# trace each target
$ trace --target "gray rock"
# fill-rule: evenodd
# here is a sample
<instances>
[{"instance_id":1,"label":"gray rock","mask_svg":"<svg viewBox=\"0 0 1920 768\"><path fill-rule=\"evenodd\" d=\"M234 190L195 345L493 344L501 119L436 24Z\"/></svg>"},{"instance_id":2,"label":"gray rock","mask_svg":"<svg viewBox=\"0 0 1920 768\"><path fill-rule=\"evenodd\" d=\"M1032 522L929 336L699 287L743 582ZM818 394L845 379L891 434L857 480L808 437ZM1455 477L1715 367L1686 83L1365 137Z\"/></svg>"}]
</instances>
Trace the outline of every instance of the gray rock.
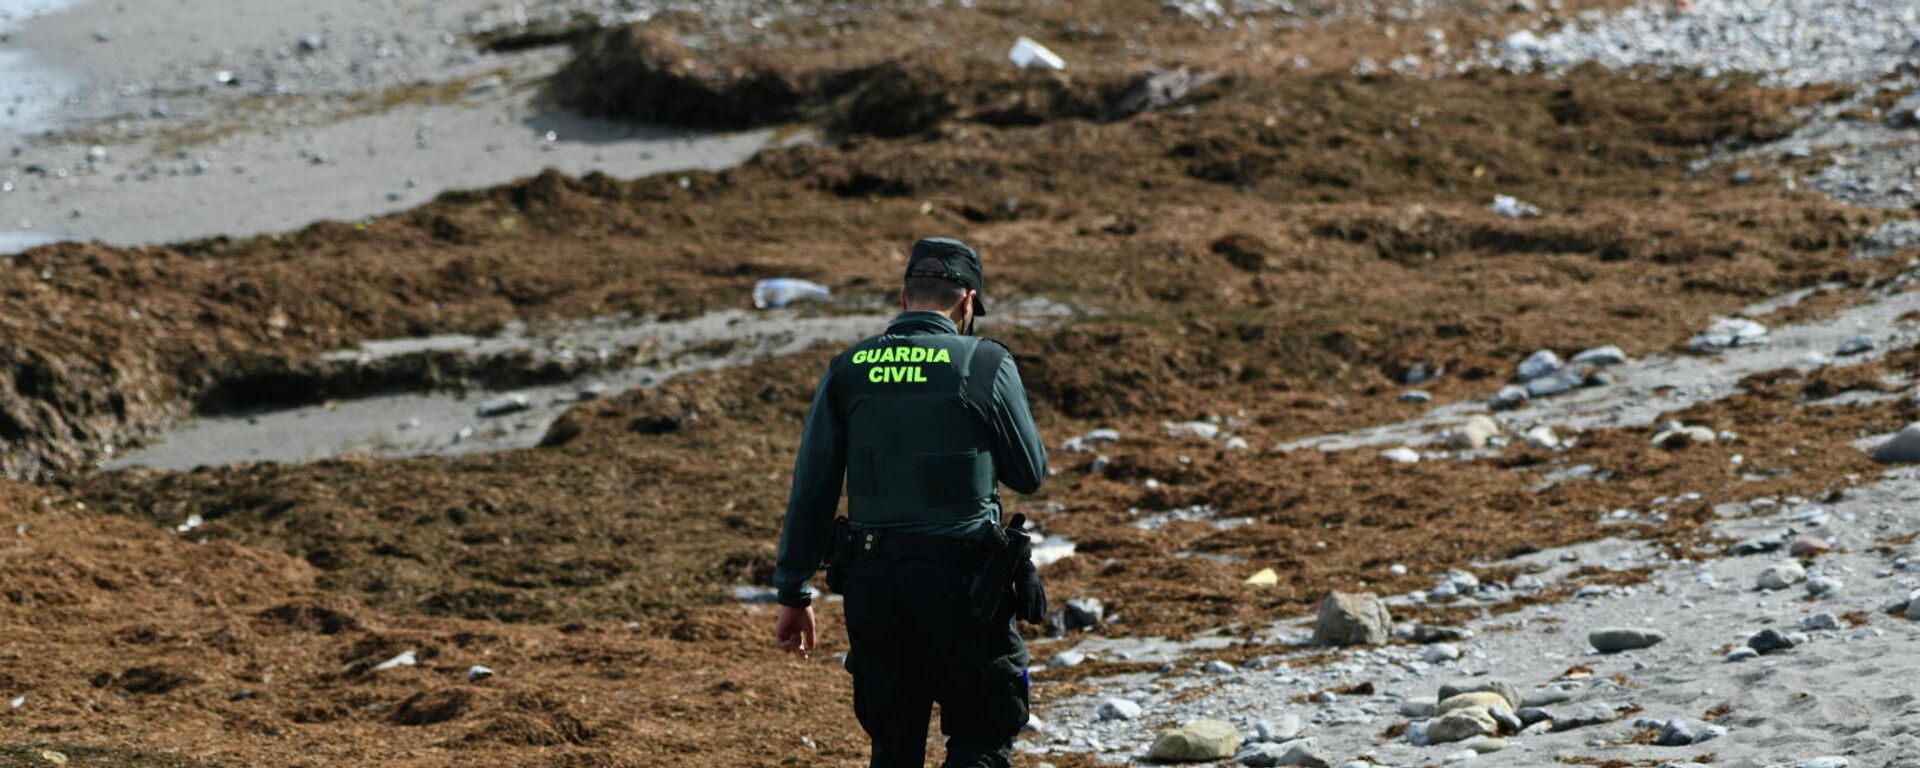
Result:
<instances>
[{"instance_id":1,"label":"gray rock","mask_svg":"<svg viewBox=\"0 0 1920 768\"><path fill-rule=\"evenodd\" d=\"M1100 705L1095 715L1101 721L1120 720L1131 720L1137 718L1143 713L1142 705L1130 700L1118 697L1105 699Z\"/></svg>"},{"instance_id":2,"label":"gray rock","mask_svg":"<svg viewBox=\"0 0 1920 768\"><path fill-rule=\"evenodd\" d=\"M1468 418L1462 426L1447 433L1447 443L1449 447L1458 450L1478 450L1486 447L1492 438L1501 434L1502 430L1497 421L1483 414L1477 414Z\"/></svg>"},{"instance_id":3,"label":"gray rock","mask_svg":"<svg viewBox=\"0 0 1920 768\"><path fill-rule=\"evenodd\" d=\"M1561 441L1551 428L1545 425L1538 425L1524 433L1523 440L1528 446L1539 450L1551 450L1557 448L1561 445Z\"/></svg>"},{"instance_id":4,"label":"gray rock","mask_svg":"<svg viewBox=\"0 0 1920 768\"><path fill-rule=\"evenodd\" d=\"M1065 616L1066 628L1070 631L1085 629L1099 626L1104 616L1104 606L1101 600L1089 597L1073 599L1066 601Z\"/></svg>"},{"instance_id":5,"label":"gray rock","mask_svg":"<svg viewBox=\"0 0 1920 768\"><path fill-rule=\"evenodd\" d=\"M472 665L466 673L467 679L471 682L476 682L490 678L496 675L494 670L485 666L477 665Z\"/></svg>"},{"instance_id":6,"label":"gray rock","mask_svg":"<svg viewBox=\"0 0 1920 768\"><path fill-rule=\"evenodd\" d=\"M1348 593L1332 592L1324 599L1318 615L1312 641L1315 645L1375 645L1387 642L1391 635L1392 620L1385 604L1374 593Z\"/></svg>"},{"instance_id":7,"label":"gray rock","mask_svg":"<svg viewBox=\"0 0 1920 768\"><path fill-rule=\"evenodd\" d=\"M1628 359L1623 350L1616 346L1609 345L1601 347L1585 350L1575 355L1570 361L1576 364L1599 366L1609 366L1627 363Z\"/></svg>"},{"instance_id":8,"label":"gray rock","mask_svg":"<svg viewBox=\"0 0 1920 768\"><path fill-rule=\"evenodd\" d=\"M1588 641L1600 653L1613 653L1650 647L1665 641L1668 637L1664 632L1652 629L1621 627L1605 627L1590 631Z\"/></svg>"},{"instance_id":9,"label":"gray rock","mask_svg":"<svg viewBox=\"0 0 1920 768\"><path fill-rule=\"evenodd\" d=\"M1538 723L1548 722L1552 720L1551 712L1547 708L1536 706L1528 706L1517 711L1516 716L1522 724L1522 731Z\"/></svg>"},{"instance_id":10,"label":"gray rock","mask_svg":"<svg viewBox=\"0 0 1920 768\"><path fill-rule=\"evenodd\" d=\"M1431 394L1422 390L1409 390L1399 394L1397 398L1399 402L1408 403L1429 403L1433 399Z\"/></svg>"},{"instance_id":11,"label":"gray rock","mask_svg":"<svg viewBox=\"0 0 1920 768\"><path fill-rule=\"evenodd\" d=\"M1920 620L1920 599L1909 599L1903 613L1905 618L1911 620Z\"/></svg>"},{"instance_id":12,"label":"gray rock","mask_svg":"<svg viewBox=\"0 0 1920 768\"><path fill-rule=\"evenodd\" d=\"M1507 702L1509 709L1516 709L1521 706L1522 698L1517 688L1509 682L1503 679L1490 677L1483 679L1450 681L1439 688L1438 700L1443 702L1456 696L1468 693L1490 692L1497 694Z\"/></svg>"},{"instance_id":13,"label":"gray rock","mask_svg":"<svg viewBox=\"0 0 1920 768\"><path fill-rule=\"evenodd\" d=\"M1788 561L1769 566L1760 573L1756 582L1759 589L1766 590L1776 590L1785 589L1806 579L1807 575L1803 566L1795 561Z\"/></svg>"},{"instance_id":14,"label":"gray rock","mask_svg":"<svg viewBox=\"0 0 1920 768\"><path fill-rule=\"evenodd\" d=\"M1527 381L1525 385L1526 390L1530 398L1540 398L1553 396L1577 389L1586 384L1588 375L1584 368L1570 367Z\"/></svg>"},{"instance_id":15,"label":"gray rock","mask_svg":"<svg viewBox=\"0 0 1920 768\"><path fill-rule=\"evenodd\" d=\"M1850 762L1847 758L1836 756L1824 756L1807 760L1798 764L1796 768L1849 768Z\"/></svg>"},{"instance_id":16,"label":"gray rock","mask_svg":"<svg viewBox=\"0 0 1920 768\"><path fill-rule=\"evenodd\" d=\"M1230 758L1237 753L1241 743L1240 733L1232 724L1217 719L1200 719L1158 735L1150 747L1149 758L1171 762L1200 762Z\"/></svg>"},{"instance_id":17,"label":"gray rock","mask_svg":"<svg viewBox=\"0 0 1920 768\"><path fill-rule=\"evenodd\" d=\"M1403 716L1416 719L1433 717L1437 710L1437 701L1422 699L1410 699L1402 702L1398 709L1399 713Z\"/></svg>"},{"instance_id":18,"label":"gray rock","mask_svg":"<svg viewBox=\"0 0 1920 768\"><path fill-rule=\"evenodd\" d=\"M1662 746L1686 746L1711 740L1725 734L1726 729L1721 726L1709 724L1692 718L1680 717L1667 721L1656 736L1655 743Z\"/></svg>"},{"instance_id":19,"label":"gray rock","mask_svg":"<svg viewBox=\"0 0 1920 768\"><path fill-rule=\"evenodd\" d=\"M1836 356L1851 356L1865 353L1874 349L1876 345L1874 338L1868 335L1862 334L1848 337L1842 341L1836 350Z\"/></svg>"},{"instance_id":20,"label":"gray rock","mask_svg":"<svg viewBox=\"0 0 1920 768\"><path fill-rule=\"evenodd\" d=\"M1250 745L1240 751L1235 758L1240 764L1256 768L1276 766L1303 766L1307 768L1328 768L1333 764L1319 752L1313 739L1298 739L1279 743L1261 743Z\"/></svg>"},{"instance_id":21,"label":"gray rock","mask_svg":"<svg viewBox=\"0 0 1920 768\"><path fill-rule=\"evenodd\" d=\"M1427 727L1427 738L1430 743L1441 744L1462 741L1476 737L1497 735L1498 725L1487 709L1476 707L1469 707L1448 712L1430 721Z\"/></svg>"},{"instance_id":22,"label":"gray rock","mask_svg":"<svg viewBox=\"0 0 1920 768\"><path fill-rule=\"evenodd\" d=\"M1759 654L1766 654L1795 647L1796 643L1793 638L1777 629L1769 628L1752 635L1747 642L1747 646Z\"/></svg>"},{"instance_id":23,"label":"gray rock","mask_svg":"<svg viewBox=\"0 0 1920 768\"><path fill-rule=\"evenodd\" d=\"M1750 647L1742 646L1733 649L1726 654L1725 660L1729 662L1737 662L1759 657L1759 652Z\"/></svg>"},{"instance_id":24,"label":"gray rock","mask_svg":"<svg viewBox=\"0 0 1920 768\"><path fill-rule=\"evenodd\" d=\"M1600 704L1587 704L1564 709L1558 708L1550 709L1550 718L1553 724L1552 730L1558 732L1612 722L1618 719L1618 714L1613 707Z\"/></svg>"},{"instance_id":25,"label":"gray rock","mask_svg":"<svg viewBox=\"0 0 1920 768\"><path fill-rule=\"evenodd\" d=\"M1529 397L1529 392L1525 387L1514 385L1508 385L1499 390L1488 402L1488 407L1492 410L1501 411L1514 409L1525 403Z\"/></svg>"},{"instance_id":26,"label":"gray rock","mask_svg":"<svg viewBox=\"0 0 1920 768\"><path fill-rule=\"evenodd\" d=\"M1800 623L1801 629L1809 631L1836 631L1842 628L1838 619L1833 613L1820 613L1804 618Z\"/></svg>"},{"instance_id":27,"label":"gray rock","mask_svg":"<svg viewBox=\"0 0 1920 768\"><path fill-rule=\"evenodd\" d=\"M1757 536L1740 541L1728 547L1728 554L1736 556L1744 556L1777 551L1781 549L1792 536L1791 529L1781 528L1770 533Z\"/></svg>"},{"instance_id":28,"label":"gray rock","mask_svg":"<svg viewBox=\"0 0 1920 768\"><path fill-rule=\"evenodd\" d=\"M1724 318L1714 322L1709 328L1692 338L1689 345L1692 350L1699 353L1714 354L1729 348L1756 345L1765 343L1769 331L1764 325L1744 318Z\"/></svg>"},{"instance_id":29,"label":"gray rock","mask_svg":"<svg viewBox=\"0 0 1920 768\"><path fill-rule=\"evenodd\" d=\"M476 410L477 415L481 417L494 417L529 410L532 406L532 400L524 394L514 393L490 399L481 403Z\"/></svg>"},{"instance_id":30,"label":"gray rock","mask_svg":"<svg viewBox=\"0 0 1920 768\"><path fill-rule=\"evenodd\" d=\"M1920 463L1920 423L1909 425L1875 448L1871 457L1876 461L1883 463L1896 463L1901 464Z\"/></svg>"},{"instance_id":31,"label":"gray rock","mask_svg":"<svg viewBox=\"0 0 1920 768\"><path fill-rule=\"evenodd\" d=\"M1298 738L1304 731L1305 725L1300 716L1288 713L1275 720L1263 721L1256 723L1255 728L1257 740L1263 742L1285 742Z\"/></svg>"},{"instance_id":32,"label":"gray rock","mask_svg":"<svg viewBox=\"0 0 1920 768\"><path fill-rule=\"evenodd\" d=\"M1075 650L1067 650L1057 654L1048 661L1048 667L1069 667L1076 666L1086 661L1087 657L1085 653Z\"/></svg>"},{"instance_id":33,"label":"gray rock","mask_svg":"<svg viewBox=\"0 0 1920 768\"><path fill-rule=\"evenodd\" d=\"M1423 660L1430 664L1436 664L1458 660L1463 655L1459 647L1449 643L1437 643L1427 647L1422 656Z\"/></svg>"},{"instance_id":34,"label":"gray rock","mask_svg":"<svg viewBox=\"0 0 1920 768\"><path fill-rule=\"evenodd\" d=\"M1444 370L1438 367L1431 367L1424 363L1416 363L1409 368L1403 378L1403 383L1408 386L1415 386L1438 378Z\"/></svg>"},{"instance_id":35,"label":"gray rock","mask_svg":"<svg viewBox=\"0 0 1920 768\"><path fill-rule=\"evenodd\" d=\"M1457 642L1472 639L1474 635L1473 631L1462 628L1422 624L1416 624L1407 631L1405 639L1412 643L1424 645L1441 642Z\"/></svg>"},{"instance_id":36,"label":"gray rock","mask_svg":"<svg viewBox=\"0 0 1920 768\"><path fill-rule=\"evenodd\" d=\"M1523 383L1552 374L1565 368L1566 364L1558 354L1549 349L1539 349L1532 353L1517 365L1514 381Z\"/></svg>"},{"instance_id":37,"label":"gray rock","mask_svg":"<svg viewBox=\"0 0 1920 768\"><path fill-rule=\"evenodd\" d=\"M1568 702L1575 697L1572 691L1555 688L1548 688L1528 692L1522 698L1520 705L1524 707L1543 707Z\"/></svg>"},{"instance_id":38,"label":"gray rock","mask_svg":"<svg viewBox=\"0 0 1920 768\"><path fill-rule=\"evenodd\" d=\"M1821 597L1839 592L1844 586L1843 582L1838 579L1826 576L1816 576L1806 581L1805 587L1810 596Z\"/></svg>"}]
</instances>

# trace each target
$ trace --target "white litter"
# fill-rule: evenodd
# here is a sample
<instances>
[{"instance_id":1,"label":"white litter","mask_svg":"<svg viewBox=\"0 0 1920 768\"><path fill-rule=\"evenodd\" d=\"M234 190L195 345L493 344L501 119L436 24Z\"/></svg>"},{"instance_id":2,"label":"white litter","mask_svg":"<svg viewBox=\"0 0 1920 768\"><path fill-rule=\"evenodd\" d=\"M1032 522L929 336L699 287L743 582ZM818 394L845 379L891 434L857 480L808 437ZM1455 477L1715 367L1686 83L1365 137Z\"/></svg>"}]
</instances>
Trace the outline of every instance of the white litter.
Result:
<instances>
[{"instance_id":1,"label":"white litter","mask_svg":"<svg viewBox=\"0 0 1920 768\"><path fill-rule=\"evenodd\" d=\"M204 518L200 515L196 513L190 514L184 522L176 527L176 531L182 533L193 530L204 524Z\"/></svg>"},{"instance_id":2,"label":"white litter","mask_svg":"<svg viewBox=\"0 0 1920 768\"><path fill-rule=\"evenodd\" d=\"M831 297L831 291L826 287L806 280L791 278L777 278L757 281L752 295L754 306L758 309L780 308L799 301L822 301Z\"/></svg>"},{"instance_id":3,"label":"white litter","mask_svg":"<svg viewBox=\"0 0 1920 768\"><path fill-rule=\"evenodd\" d=\"M1018 67L1025 68L1040 66L1055 70L1065 70L1066 62L1059 56L1034 40L1023 36L1017 39L1008 54L1009 59Z\"/></svg>"},{"instance_id":4,"label":"white litter","mask_svg":"<svg viewBox=\"0 0 1920 768\"><path fill-rule=\"evenodd\" d=\"M1507 195L1496 195L1491 209L1495 214L1510 218L1520 219L1538 217L1542 212L1539 207Z\"/></svg>"},{"instance_id":5,"label":"white litter","mask_svg":"<svg viewBox=\"0 0 1920 768\"><path fill-rule=\"evenodd\" d=\"M467 680L475 682L492 677L495 673L492 669L479 665L472 665L467 672Z\"/></svg>"},{"instance_id":6,"label":"white litter","mask_svg":"<svg viewBox=\"0 0 1920 768\"><path fill-rule=\"evenodd\" d=\"M412 650L406 650L392 658L380 663L372 668L373 671L383 671L403 666L413 666L417 664L416 652Z\"/></svg>"}]
</instances>

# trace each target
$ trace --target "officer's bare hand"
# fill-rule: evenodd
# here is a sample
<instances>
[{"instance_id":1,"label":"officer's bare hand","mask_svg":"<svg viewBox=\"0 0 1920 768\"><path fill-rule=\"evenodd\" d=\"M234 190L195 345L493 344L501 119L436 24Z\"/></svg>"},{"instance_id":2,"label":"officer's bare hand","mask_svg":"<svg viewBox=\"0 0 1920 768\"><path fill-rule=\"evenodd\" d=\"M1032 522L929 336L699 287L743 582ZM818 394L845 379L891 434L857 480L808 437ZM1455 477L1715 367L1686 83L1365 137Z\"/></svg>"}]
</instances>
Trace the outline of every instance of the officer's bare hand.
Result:
<instances>
[{"instance_id":1,"label":"officer's bare hand","mask_svg":"<svg viewBox=\"0 0 1920 768\"><path fill-rule=\"evenodd\" d=\"M783 605L774 631L776 643L783 649L799 654L803 658L809 658L815 647L816 638L814 614L810 606L802 609Z\"/></svg>"}]
</instances>

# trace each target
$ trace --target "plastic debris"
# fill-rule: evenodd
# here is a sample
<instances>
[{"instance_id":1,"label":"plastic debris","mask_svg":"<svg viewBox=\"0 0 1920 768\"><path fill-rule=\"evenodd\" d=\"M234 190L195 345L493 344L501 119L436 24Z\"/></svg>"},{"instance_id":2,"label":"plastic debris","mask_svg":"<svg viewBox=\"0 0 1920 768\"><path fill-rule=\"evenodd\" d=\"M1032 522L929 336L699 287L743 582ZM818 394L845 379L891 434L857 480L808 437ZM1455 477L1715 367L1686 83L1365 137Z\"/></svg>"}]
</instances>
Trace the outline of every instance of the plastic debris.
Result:
<instances>
[{"instance_id":1,"label":"plastic debris","mask_svg":"<svg viewBox=\"0 0 1920 768\"><path fill-rule=\"evenodd\" d=\"M19 709L25 705L27 698L24 694L20 696L12 699L8 703L10 709Z\"/></svg>"},{"instance_id":2,"label":"plastic debris","mask_svg":"<svg viewBox=\"0 0 1920 768\"><path fill-rule=\"evenodd\" d=\"M532 407L532 402L526 395L515 393L491 399L480 404L476 411L480 417L494 417L527 410Z\"/></svg>"},{"instance_id":3,"label":"plastic debris","mask_svg":"<svg viewBox=\"0 0 1920 768\"><path fill-rule=\"evenodd\" d=\"M204 524L204 518L199 514L195 513L189 515L185 521L176 527L176 531L180 533L184 533L195 529Z\"/></svg>"},{"instance_id":4,"label":"plastic debris","mask_svg":"<svg viewBox=\"0 0 1920 768\"><path fill-rule=\"evenodd\" d=\"M467 679L471 682L475 682L493 677L495 675L495 671L485 666L477 665L472 665L467 672Z\"/></svg>"},{"instance_id":5,"label":"plastic debris","mask_svg":"<svg viewBox=\"0 0 1920 768\"><path fill-rule=\"evenodd\" d=\"M791 278L776 278L757 281L753 291L753 304L758 309L780 308L799 301L822 301L831 297L831 291L826 287L806 280Z\"/></svg>"},{"instance_id":6,"label":"plastic debris","mask_svg":"<svg viewBox=\"0 0 1920 768\"><path fill-rule=\"evenodd\" d=\"M1274 568L1265 568L1258 572L1247 578L1244 583L1249 586L1272 586L1278 584L1278 575Z\"/></svg>"},{"instance_id":7,"label":"plastic debris","mask_svg":"<svg viewBox=\"0 0 1920 768\"><path fill-rule=\"evenodd\" d=\"M373 667L372 671L383 671L392 669L402 666L413 666L417 664L416 651L409 649Z\"/></svg>"},{"instance_id":8,"label":"plastic debris","mask_svg":"<svg viewBox=\"0 0 1920 768\"><path fill-rule=\"evenodd\" d=\"M1023 36L1016 40L1008 55L1009 59L1018 67L1027 68L1038 66L1056 70L1065 70L1066 62L1059 56L1034 40Z\"/></svg>"},{"instance_id":9,"label":"plastic debris","mask_svg":"<svg viewBox=\"0 0 1920 768\"><path fill-rule=\"evenodd\" d=\"M1510 218L1520 219L1538 217L1543 213L1539 207L1507 195L1496 195L1492 205L1492 210L1495 214Z\"/></svg>"}]
</instances>

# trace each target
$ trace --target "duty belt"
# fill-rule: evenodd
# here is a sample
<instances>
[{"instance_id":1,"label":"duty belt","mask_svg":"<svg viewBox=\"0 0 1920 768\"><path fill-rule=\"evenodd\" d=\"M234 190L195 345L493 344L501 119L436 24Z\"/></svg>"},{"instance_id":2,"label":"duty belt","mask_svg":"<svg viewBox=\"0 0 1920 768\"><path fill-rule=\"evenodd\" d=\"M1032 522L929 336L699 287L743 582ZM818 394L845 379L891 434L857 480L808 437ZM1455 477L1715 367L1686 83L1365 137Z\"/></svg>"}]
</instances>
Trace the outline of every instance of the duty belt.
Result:
<instances>
[{"instance_id":1,"label":"duty belt","mask_svg":"<svg viewBox=\"0 0 1920 768\"><path fill-rule=\"evenodd\" d=\"M877 555L924 560L969 567L977 566L990 555L985 549L955 538L942 536L916 535L870 529L854 531L854 549L858 556L872 556Z\"/></svg>"}]
</instances>

